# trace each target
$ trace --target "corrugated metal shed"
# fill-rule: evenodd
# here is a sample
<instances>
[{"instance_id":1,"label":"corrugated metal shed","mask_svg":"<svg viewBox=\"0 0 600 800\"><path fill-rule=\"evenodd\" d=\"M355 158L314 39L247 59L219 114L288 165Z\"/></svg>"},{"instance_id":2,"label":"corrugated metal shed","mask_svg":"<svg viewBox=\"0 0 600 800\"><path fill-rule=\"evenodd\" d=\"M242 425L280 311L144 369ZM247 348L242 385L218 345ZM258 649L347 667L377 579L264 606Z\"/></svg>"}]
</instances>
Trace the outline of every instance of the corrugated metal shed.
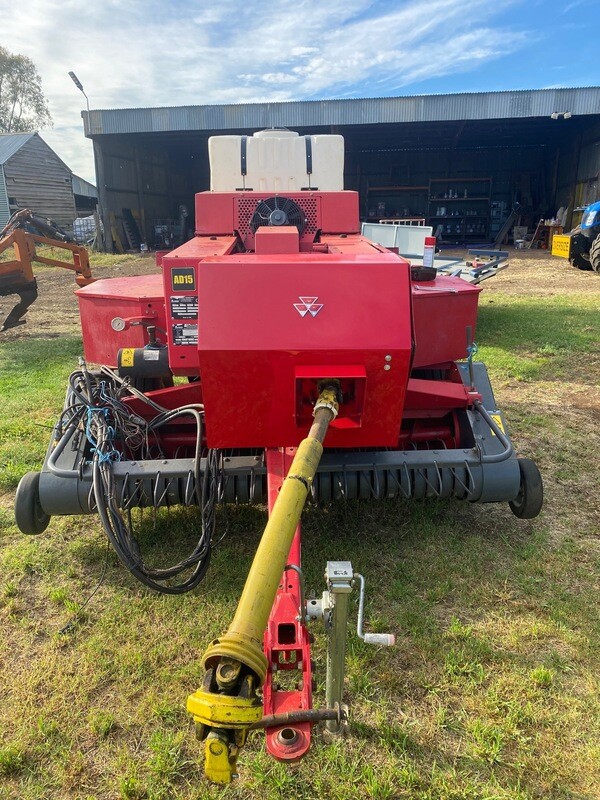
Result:
<instances>
[{"instance_id":1,"label":"corrugated metal shed","mask_svg":"<svg viewBox=\"0 0 600 800\"><path fill-rule=\"evenodd\" d=\"M303 127L468 120L512 119L527 117L548 117L554 112L570 111L573 116L600 113L600 87L529 90L500 92L313 101L127 109L82 111L86 136L109 134L150 133L201 130L235 130L268 127Z\"/></svg>"},{"instance_id":2,"label":"corrugated metal shed","mask_svg":"<svg viewBox=\"0 0 600 800\"><path fill-rule=\"evenodd\" d=\"M73 190L74 194L86 197L98 199L98 190L94 185L74 174L73 173L72 180Z\"/></svg>"},{"instance_id":3,"label":"corrugated metal shed","mask_svg":"<svg viewBox=\"0 0 600 800\"><path fill-rule=\"evenodd\" d=\"M34 131L29 133L0 134L0 165L4 164L25 144L35 135Z\"/></svg>"}]
</instances>

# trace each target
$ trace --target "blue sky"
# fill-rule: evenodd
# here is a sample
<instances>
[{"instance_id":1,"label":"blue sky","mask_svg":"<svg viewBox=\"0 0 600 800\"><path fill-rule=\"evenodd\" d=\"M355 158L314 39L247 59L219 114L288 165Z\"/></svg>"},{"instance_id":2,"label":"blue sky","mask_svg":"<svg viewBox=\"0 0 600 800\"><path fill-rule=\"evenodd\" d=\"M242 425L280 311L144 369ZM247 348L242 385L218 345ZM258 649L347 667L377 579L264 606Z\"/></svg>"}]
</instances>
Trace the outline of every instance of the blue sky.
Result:
<instances>
[{"instance_id":1,"label":"blue sky","mask_svg":"<svg viewBox=\"0 0 600 800\"><path fill-rule=\"evenodd\" d=\"M31 56L40 72L56 126L40 133L74 171L88 179L94 179L91 143L83 138L80 112L84 101L66 74L73 69L85 86L92 108L104 108L360 97L600 85L600 0L395 0L271 0L259 3L248 0L171 0L30 0L22 4L0 0L3 21L0 42L10 50Z\"/></svg>"}]
</instances>

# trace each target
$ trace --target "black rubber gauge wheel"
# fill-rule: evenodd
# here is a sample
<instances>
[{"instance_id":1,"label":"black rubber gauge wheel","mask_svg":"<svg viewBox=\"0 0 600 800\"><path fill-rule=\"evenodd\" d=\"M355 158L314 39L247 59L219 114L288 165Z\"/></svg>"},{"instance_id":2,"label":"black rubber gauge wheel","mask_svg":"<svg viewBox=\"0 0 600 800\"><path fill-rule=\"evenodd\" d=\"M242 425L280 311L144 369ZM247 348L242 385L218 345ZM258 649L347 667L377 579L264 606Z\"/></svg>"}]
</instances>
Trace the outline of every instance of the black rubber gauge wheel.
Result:
<instances>
[{"instance_id":1,"label":"black rubber gauge wheel","mask_svg":"<svg viewBox=\"0 0 600 800\"><path fill-rule=\"evenodd\" d=\"M51 518L42 508L40 501L39 488L40 472L28 472L21 479L18 486L15 499L15 517L17 525L22 533L30 535L41 534L47 527Z\"/></svg>"},{"instance_id":2,"label":"black rubber gauge wheel","mask_svg":"<svg viewBox=\"0 0 600 800\"><path fill-rule=\"evenodd\" d=\"M543 505L543 487L541 475L536 465L532 460L525 458L519 458L518 460L520 471L520 487L519 492L515 500L508 502L513 513L520 519L532 519L538 515Z\"/></svg>"}]
</instances>

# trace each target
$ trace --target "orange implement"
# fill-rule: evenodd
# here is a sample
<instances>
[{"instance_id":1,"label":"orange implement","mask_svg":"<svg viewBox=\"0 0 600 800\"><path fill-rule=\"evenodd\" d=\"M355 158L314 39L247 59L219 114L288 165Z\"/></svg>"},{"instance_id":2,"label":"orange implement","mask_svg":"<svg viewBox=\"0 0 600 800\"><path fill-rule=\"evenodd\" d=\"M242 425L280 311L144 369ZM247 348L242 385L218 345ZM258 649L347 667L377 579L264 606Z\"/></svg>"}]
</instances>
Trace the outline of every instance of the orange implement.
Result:
<instances>
[{"instance_id":1,"label":"orange implement","mask_svg":"<svg viewBox=\"0 0 600 800\"><path fill-rule=\"evenodd\" d=\"M12 247L15 256L12 260L0 261L0 296L16 294L21 298L0 326L0 332L24 323L23 316L25 312L37 297L37 287L32 265L33 261L74 271L76 283L81 287L94 282L90 269L88 252L85 247L75 244L28 232L17 226L0 239L0 255ZM45 245L69 251L72 259L68 261L43 256L37 253L36 245Z\"/></svg>"}]
</instances>

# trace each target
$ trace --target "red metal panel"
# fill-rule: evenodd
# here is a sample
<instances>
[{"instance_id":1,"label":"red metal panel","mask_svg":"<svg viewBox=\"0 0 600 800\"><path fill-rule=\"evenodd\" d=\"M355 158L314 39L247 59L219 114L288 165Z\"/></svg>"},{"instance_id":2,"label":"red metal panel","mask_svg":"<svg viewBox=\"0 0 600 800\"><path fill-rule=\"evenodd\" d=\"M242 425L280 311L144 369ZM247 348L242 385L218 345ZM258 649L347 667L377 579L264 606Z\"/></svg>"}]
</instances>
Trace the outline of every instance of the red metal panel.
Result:
<instances>
[{"instance_id":1,"label":"red metal panel","mask_svg":"<svg viewBox=\"0 0 600 800\"><path fill-rule=\"evenodd\" d=\"M257 230L255 236L255 252L258 254L290 254L299 252L299 236L298 229L294 226L264 226Z\"/></svg>"},{"instance_id":2,"label":"red metal panel","mask_svg":"<svg viewBox=\"0 0 600 800\"><path fill-rule=\"evenodd\" d=\"M233 236L198 236L162 258L164 287L167 339L169 350L169 363L174 374L178 376L189 376L198 375L197 331L198 325L198 311L197 266L204 257L217 255L224 256L233 250L237 239Z\"/></svg>"},{"instance_id":3,"label":"red metal panel","mask_svg":"<svg viewBox=\"0 0 600 800\"><path fill-rule=\"evenodd\" d=\"M481 400L481 396L471 391L462 383L457 383L446 380L436 381L411 378L408 383L405 405L405 409L408 416L415 410L430 416L439 416L441 411L445 415L450 409L461 408L466 408L472 404L474 399Z\"/></svg>"},{"instance_id":4,"label":"red metal panel","mask_svg":"<svg viewBox=\"0 0 600 800\"><path fill-rule=\"evenodd\" d=\"M377 253L377 258L361 255L303 253L299 256L239 255L204 260L198 271L199 309L199 348L208 441L210 447L234 447L289 446L298 444L306 433L307 425L298 426L296 414L296 368L313 367L324 379L343 372L348 366L365 368L366 388L359 427L331 427L327 444L334 447L396 446L398 439L411 356L411 319L408 263L389 253Z\"/></svg>"},{"instance_id":5,"label":"red metal panel","mask_svg":"<svg viewBox=\"0 0 600 800\"><path fill-rule=\"evenodd\" d=\"M162 329L166 328L162 278L160 274L134 277L105 279L97 281L76 291L79 304L85 357L89 362L111 366L116 366L117 353L120 348L128 348L143 347L148 341L145 325L155 325ZM111 321L118 317L125 321L125 328L119 331L112 328Z\"/></svg>"},{"instance_id":6,"label":"red metal panel","mask_svg":"<svg viewBox=\"0 0 600 800\"><path fill-rule=\"evenodd\" d=\"M331 234L327 235L323 234L320 239L320 243L326 246L327 252L334 253L344 253L353 255L364 254L376 257L378 253L388 253L389 255L390 250L360 235L355 234L351 235Z\"/></svg>"},{"instance_id":7,"label":"red metal panel","mask_svg":"<svg viewBox=\"0 0 600 800\"><path fill-rule=\"evenodd\" d=\"M195 195L195 209L196 235L220 235L233 234L235 228L234 217L234 200L237 195L232 193L223 193L203 192Z\"/></svg>"},{"instance_id":8,"label":"red metal panel","mask_svg":"<svg viewBox=\"0 0 600 800\"><path fill-rule=\"evenodd\" d=\"M253 249L253 235L248 226L253 213L260 201L275 196L274 192L266 193L252 192L231 193L205 192L197 194L195 200L196 222L196 234L224 235L237 230L249 249ZM316 191L286 193L285 197L295 201L304 211L307 218L307 225L301 237L305 240L313 240L318 231L342 234L358 233L360 229L358 197L358 193L351 191L320 193Z\"/></svg>"},{"instance_id":9,"label":"red metal panel","mask_svg":"<svg viewBox=\"0 0 600 800\"><path fill-rule=\"evenodd\" d=\"M201 259L209 256L220 255L225 255L233 250L237 241L235 235L225 235L216 234L208 235L196 236L173 251L168 252L163 255L161 266L165 269L165 258L168 263L174 263L172 259L182 258L183 259Z\"/></svg>"},{"instance_id":10,"label":"red metal panel","mask_svg":"<svg viewBox=\"0 0 600 800\"><path fill-rule=\"evenodd\" d=\"M467 326L471 326L473 337L475 332L478 298L481 288L468 283L460 278L441 276L434 281L421 283L415 282L412 285L415 350L413 366L419 368L446 363L465 358L467 354Z\"/></svg>"},{"instance_id":11,"label":"red metal panel","mask_svg":"<svg viewBox=\"0 0 600 800\"><path fill-rule=\"evenodd\" d=\"M344 234L359 233L360 229L359 210L359 196L357 192L351 191L344 191L336 193L322 193L321 198L321 216L320 227L323 233L331 233Z\"/></svg>"},{"instance_id":12,"label":"red metal panel","mask_svg":"<svg viewBox=\"0 0 600 800\"><path fill-rule=\"evenodd\" d=\"M172 256L163 258L163 265L167 338L169 350L169 364L175 376L198 376L198 358L197 354L198 334L198 305L197 270L199 259Z\"/></svg>"}]
</instances>

